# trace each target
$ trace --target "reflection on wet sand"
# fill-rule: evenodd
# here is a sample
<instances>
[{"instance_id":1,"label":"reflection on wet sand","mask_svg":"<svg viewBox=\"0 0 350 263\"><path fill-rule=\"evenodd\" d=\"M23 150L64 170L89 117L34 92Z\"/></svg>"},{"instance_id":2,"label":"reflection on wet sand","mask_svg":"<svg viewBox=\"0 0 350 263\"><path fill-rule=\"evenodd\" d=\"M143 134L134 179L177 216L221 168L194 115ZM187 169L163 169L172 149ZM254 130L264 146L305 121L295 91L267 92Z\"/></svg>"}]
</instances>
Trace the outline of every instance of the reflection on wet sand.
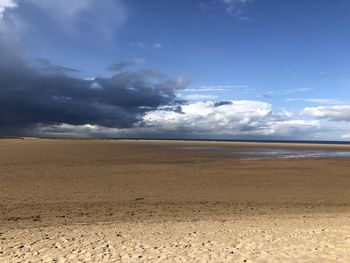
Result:
<instances>
[{"instance_id":1,"label":"reflection on wet sand","mask_svg":"<svg viewBox=\"0 0 350 263\"><path fill-rule=\"evenodd\" d=\"M200 151L221 151L232 155L233 158L237 158L245 160L255 160L278 159L288 159L311 158L350 158L350 151L337 150L321 149L284 149L263 147L257 148L235 148L233 149L229 147L200 146L199 146L191 146L187 147L177 147L181 150Z\"/></svg>"}]
</instances>

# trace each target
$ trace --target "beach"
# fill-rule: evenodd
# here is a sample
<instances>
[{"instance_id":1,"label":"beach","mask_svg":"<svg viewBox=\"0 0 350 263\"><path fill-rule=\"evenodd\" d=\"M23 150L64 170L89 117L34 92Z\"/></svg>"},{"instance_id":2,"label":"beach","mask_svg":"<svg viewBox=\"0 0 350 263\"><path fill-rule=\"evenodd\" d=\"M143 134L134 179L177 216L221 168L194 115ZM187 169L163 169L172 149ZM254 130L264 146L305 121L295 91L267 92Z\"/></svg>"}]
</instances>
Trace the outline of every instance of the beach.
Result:
<instances>
[{"instance_id":1,"label":"beach","mask_svg":"<svg viewBox=\"0 0 350 263\"><path fill-rule=\"evenodd\" d=\"M176 141L27 139L0 139L0 262L7 262L143 262L301 262L344 262L350 260L350 161L346 154L350 149L350 145L326 145L267 143ZM266 151L272 152L271 158L265 155ZM329 156L318 154L327 151ZM337 151L342 154L330 154Z\"/></svg>"}]
</instances>

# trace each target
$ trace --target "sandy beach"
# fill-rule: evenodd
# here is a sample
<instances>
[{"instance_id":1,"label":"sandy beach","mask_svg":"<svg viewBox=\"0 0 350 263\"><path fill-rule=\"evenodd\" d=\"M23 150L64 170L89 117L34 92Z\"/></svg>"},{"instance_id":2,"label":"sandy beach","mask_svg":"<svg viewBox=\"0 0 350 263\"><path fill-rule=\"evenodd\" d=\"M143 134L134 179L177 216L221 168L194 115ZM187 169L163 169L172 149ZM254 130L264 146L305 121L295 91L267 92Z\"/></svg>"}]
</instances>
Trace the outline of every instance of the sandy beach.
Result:
<instances>
[{"instance_id":1,"label":"sandy beach","mask_svg":"<svg viewBox=\"0 0 350 263\"><path fill-rule=\"evenodd\" d=\"M350 159L330 157L314 158L255 158L267 149L296 149L302 151L350 151L350 145L328 145L163 141L93 140L3 139L0 144L0 262L232 262L345 262L350 260ZM246 157L254 152L252 160Z\"/></svg>"}]
</instances>

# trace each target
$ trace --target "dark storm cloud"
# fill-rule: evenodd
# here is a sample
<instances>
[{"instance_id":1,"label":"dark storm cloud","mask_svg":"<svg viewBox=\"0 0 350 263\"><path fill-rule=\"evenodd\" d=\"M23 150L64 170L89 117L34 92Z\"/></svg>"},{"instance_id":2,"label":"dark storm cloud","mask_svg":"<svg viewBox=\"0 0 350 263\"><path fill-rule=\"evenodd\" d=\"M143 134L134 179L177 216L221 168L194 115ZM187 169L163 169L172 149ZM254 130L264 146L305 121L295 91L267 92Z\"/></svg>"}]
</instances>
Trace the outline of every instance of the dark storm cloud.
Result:
<instances>
[{"instance_id":1,"label":"dark storm cloud","mask_svg":"<svg viewBox=\"0 0 350 263\"><path fill-rule=\"evenodd\" d=\"M90 124L108 127L125 128L134 126L147 111L155 109L160 106L171 104L175 97L175 90L187 87L187 82L180 78L164 80L155 79L153 75L143 71L138 72L128 71L121 72L109 78L96 78L92 80L86 80L66 75L70 72L75 72L77 70L51 64L45 60L40 61L40 67L34 67L23 60L18 49L0 36L0 133L7 133L20 134L38 124L47 125L64 123L74 125Z\"/></svg>"}]
</instances>

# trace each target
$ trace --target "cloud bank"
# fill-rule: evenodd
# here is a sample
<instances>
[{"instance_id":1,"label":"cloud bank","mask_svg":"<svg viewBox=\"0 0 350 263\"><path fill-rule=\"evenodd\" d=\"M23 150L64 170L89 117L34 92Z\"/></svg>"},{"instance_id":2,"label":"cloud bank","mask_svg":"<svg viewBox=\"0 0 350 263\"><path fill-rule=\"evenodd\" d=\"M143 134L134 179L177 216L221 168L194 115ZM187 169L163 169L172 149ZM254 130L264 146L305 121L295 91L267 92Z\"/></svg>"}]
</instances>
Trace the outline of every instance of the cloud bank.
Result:
<instances>
[{"instance_id":1,"label":"cloud bank","mask_svg":"<svg viewBox=\"0 0 350 263\"><path fill-rule=\"evenodd\" d=\"M181 134L206 136L213 135L224 137L233 137L272 136L296 136L303 132L309 132L319 127L319 122L314 120L310 121L292 119L290 113L286 112L273 112L272 105L265 102L246 100L237 100L235 101L215 102L211 101L201 102L195 102L181 105L171 110L159 107L157 110L146 113L143 119L144 127L153 128L166 134L168 133L172 134L177 133Z\"/></svg>"},{"instance_id":2,"label":"cloud bank","mask_svg":"<svg viewBox=\"0 0 350 263\"><path fill-rule=\"evenodd\" d=\"M187 88L188 82L183 78L160 78L151 71L123 71L110 77L99 77L89 80L72 77L69 73L77 70L51 64L48 60L40 61L40 67L35 67L26 62L21 55L20 48L16 47L15 42L0 34L0 133L19 134L29 130L38 125L43 126L57 124L84 125L86 124L117 128L129 128L142 119L145 113L160 106L171 104L176 98L176 90Z\"/></svg>"},{"instance_id":3,"label":"cloud bank","mask_svg":"<svg viewBox=\"0 0 350 263\"><path fill-rule=\"evenodd\" d=\"M306 107L302 112L302 114L321 119L325 119L336 122L342 121L346 122L350 122L350 105L336 105L334 106L326 106L310 107Z\"/></svg>"}]
</instances>

